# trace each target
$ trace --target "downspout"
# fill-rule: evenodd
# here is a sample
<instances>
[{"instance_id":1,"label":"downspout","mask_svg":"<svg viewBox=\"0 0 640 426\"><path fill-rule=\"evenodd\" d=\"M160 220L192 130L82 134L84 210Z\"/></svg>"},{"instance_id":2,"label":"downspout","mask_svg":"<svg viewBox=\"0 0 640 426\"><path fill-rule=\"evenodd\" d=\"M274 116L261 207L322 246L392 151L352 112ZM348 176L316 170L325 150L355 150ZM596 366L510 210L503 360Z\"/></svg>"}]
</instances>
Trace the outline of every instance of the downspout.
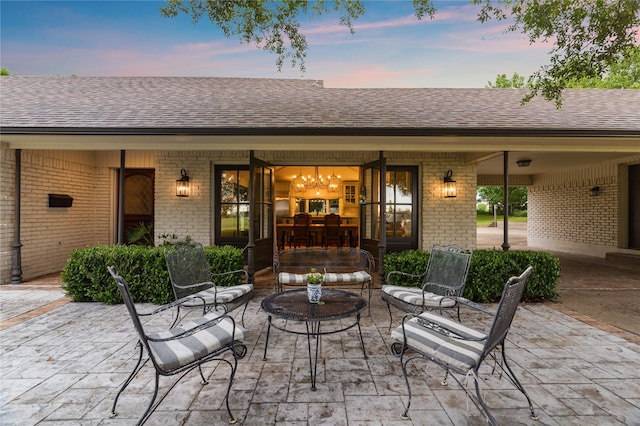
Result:
<instances>
[{"instance_id":1,"label":"downspout","mask_svg":"<svg viewBox=\"0 0 640 426\"><path fill-rule=\"evenodd\" d=\"M21 251L22 244L20 241L21 203L21 149L15 149L15 197L14 230L14 241L12 246L13 250L13 263L11 280L11 284L22 284Z\"/></svg>"},{"instance_id":2,"label":"downspout","mask_svg":"<svg viewBox=\"0 0 640 426\"><path fill-rule=\"evenodd\" d=\"M118 219L117 244L120 245L124 244L124 195L125 161L126 153L125 155L125 150L121 150L120 161L119 189L118 214Z\"/></svg>"},{"instance_id":3,"label":"downspout","mask_svg":"<svg viewBox=\"0 0 640 426\"><path fill-rule=\"evenodd\" d=\"M508 236L508 210L509 205L508 188L508 172L509 174L508 161L509 155L508 151L504 151L503 175L504 179L503 188L504 188L503 201L503 221L504 225L503 234L503 242L502 247L504 251L508 251L510 247Z\"/></svg>"}]
</instances>

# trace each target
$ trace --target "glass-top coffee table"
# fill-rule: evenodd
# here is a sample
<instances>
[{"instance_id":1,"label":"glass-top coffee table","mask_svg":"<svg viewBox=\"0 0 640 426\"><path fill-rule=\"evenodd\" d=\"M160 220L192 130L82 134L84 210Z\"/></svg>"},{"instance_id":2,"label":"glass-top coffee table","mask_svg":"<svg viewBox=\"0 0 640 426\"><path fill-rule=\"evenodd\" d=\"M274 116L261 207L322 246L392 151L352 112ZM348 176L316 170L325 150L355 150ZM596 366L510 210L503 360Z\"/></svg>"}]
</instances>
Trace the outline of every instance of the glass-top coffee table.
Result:
<instances>
[{"instance_id":1,"label":"glass-top coffee table","mask_svg":"<svg viewBox=\"0 0 640 426\"><path fill-rule=\"evenodd\" d=\"M307 336L312 390L316 390L316 379L318 355L321 335L339 333L357 326L364 357L367 359L360 323L360 313L367 305L366 299L358 295L347 291L323 288L320 303L309 303L306 289L286 291L273 294L263 299L261 306L268 316L268 326L263 359L266 360L270 329L272 327L285 332ZM306 327L298 329L294 327L280 326L272 323L273 318L304 323ZM349 322L346 326L342 323L337 322L339 328L331 327L327 330L321 330L321 323L348 318L353 317L353 322ZM313 356L312 341L315 340L315 356Z\"/></svg>"}]
</instances>

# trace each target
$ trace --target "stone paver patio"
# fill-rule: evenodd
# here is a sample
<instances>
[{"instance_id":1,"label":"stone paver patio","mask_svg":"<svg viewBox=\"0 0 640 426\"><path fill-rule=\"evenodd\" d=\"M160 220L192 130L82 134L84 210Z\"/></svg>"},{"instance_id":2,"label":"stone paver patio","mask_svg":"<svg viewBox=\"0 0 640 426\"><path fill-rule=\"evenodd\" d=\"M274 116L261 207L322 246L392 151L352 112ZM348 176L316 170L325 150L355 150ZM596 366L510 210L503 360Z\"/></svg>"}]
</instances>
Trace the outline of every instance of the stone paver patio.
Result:
<instances>
[{"instance_id":1,"label":"stone paver patio","mask_svg":"<svg viewBox=\"0 0 640 426\"><path fill-rule=\"evenodd\" d=\"M240 363L232 390L231 407L242 425L480 425L487 423L452 380L448 387L441 386L442 370L428 363L414 362L410 379L414 393L409 421L400 420L407 394L398 359L389 353L388 314L377 289L372 298L371 316L364 312L361 320L368 360L364 359L354 330L323 337L318 377L318 391L311 392L306 338L272 330L267 361L262 360L266 330L266 315L259 309L261 299L272 290L260 287L245 316L249 353ZM51 290L1 291L3 328L0 332L0 425L133 425L148 402L153 385L152 367L146 366L121 397L116 418L109 419L110 408L115 394L135 363L137 352L132 324L123 305L109 306L98 303L61 303L30 317L6 311L27 301L45 297L42 305L50 306ZM614 333L610 333L542 304L521 304L509 335L507 351L512 366L532 398L540 420L530 419L526 401L506 379L488 374L483 375L483 395L500 424L563 425L640 425L640 346ZM205 368L205 374L211 377L210 385L200 386L198 372L193 372L178 385L147 422L151 425L185 425L228 424L222 399L228 367L214 362ZM149 327L170 323L170 313ZM18 315L21 319L8 324L11 315ZM394 318L399 321L400 313L394 310Z\"/></svg>"}]
</instances>

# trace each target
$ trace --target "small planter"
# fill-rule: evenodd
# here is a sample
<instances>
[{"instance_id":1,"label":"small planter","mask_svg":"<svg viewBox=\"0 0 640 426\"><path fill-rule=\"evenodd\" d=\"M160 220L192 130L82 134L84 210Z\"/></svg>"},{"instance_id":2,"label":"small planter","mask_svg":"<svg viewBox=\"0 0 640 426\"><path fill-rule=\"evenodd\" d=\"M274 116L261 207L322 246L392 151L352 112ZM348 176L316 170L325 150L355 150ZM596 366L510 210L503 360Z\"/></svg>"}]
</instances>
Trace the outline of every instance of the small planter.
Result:
<instances>
[{"instance_id":1,"label":"small planter","mask_svg":"<svg viewBox=\"0 0 640 426\"><path fill-rule=\"evenodd\" d=\"M308 283L307 286L307 292L308 298L310 303L314 303L316 304L320 302L321 295L322 291L322 284L320 283L316 284L312 283Z\"/></svg>"},{"instance_id":2,"label":"small planter","mask_svg":"<svg viewBox=\"0 0 640 426\"><path fill-rule=\"evenodd\" d=\"M314 268L312 268L310 273L306 275L307 285L307 290L308 298L310 303L319 303L320 301L322 289L322 282L325 277Z\"/></svg>"}]
</instances>

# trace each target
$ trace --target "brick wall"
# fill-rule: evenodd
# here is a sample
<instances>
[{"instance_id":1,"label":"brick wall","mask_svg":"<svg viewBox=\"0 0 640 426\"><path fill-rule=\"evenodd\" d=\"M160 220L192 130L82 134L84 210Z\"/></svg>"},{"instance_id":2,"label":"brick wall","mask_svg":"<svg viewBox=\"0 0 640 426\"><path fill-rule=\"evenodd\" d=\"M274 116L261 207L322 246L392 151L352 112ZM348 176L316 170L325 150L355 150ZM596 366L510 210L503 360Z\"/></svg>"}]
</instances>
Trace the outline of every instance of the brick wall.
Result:
<instances>
[{"instance_id":1,"label":"brick wall","mask_svg":"<svg viewBox=\"0 0 640 426\"><path fill-rule=\"evenodd\" d=\"M536 176L528 192L528 244L534 247L602 257L609 251L620 251L624 244L626 209L626 191L625 174L626 164L640 161L640 156L631 156L623 161L607 162L589 167ZM595 186L599 186L600 190L597 196L590 196L590 189Z\"/></svg>"},{"instance_id":2,"label":"brick wall","mask_svg":"<svg viewBox=\"0 0 640 426\"><path fill-rule=\"evenodd\" d=\"M21 218L20 231L22 275L23 281L43 275L60 271L65 263L71 250L89 245L105 244L109 242L109 222L103 219L109 216L109 186L107 169L94 167L94 154L90 152L39 151L23 150L21 154ZM3 239L2 244L2 283L10 282L13 253L10 249L13 241L14 211L14 201L15 151L3 149L4 164L12 166L3 169L2 190L3 195L2 206ZM53 208L48 206L48 197L49 193L66 194L73 198L73 206L68 208ZM4 194L12 194L5 198Z\"/></svg>"},{"instance_id":3,"label":"brick wall","mask_svg":"<svg viewBox=\"0 0 640 426\"><path fill-rule=\"evenodd\" d=\"M427 250L434 244L443 244L456 243L466 247L476 247L476 213L475 209L476 197L476 181L477 167L473 164L465 164L461 158L453 154L434 154L432 159L425 160L422 164L422 200L421 204L422 218L421 231L422 229L421 248ZM453 171L452 178L456 181L457 193L457 198L444 198L442 192L443 179L448 169Z\"/></svg>"}]
</instances>

